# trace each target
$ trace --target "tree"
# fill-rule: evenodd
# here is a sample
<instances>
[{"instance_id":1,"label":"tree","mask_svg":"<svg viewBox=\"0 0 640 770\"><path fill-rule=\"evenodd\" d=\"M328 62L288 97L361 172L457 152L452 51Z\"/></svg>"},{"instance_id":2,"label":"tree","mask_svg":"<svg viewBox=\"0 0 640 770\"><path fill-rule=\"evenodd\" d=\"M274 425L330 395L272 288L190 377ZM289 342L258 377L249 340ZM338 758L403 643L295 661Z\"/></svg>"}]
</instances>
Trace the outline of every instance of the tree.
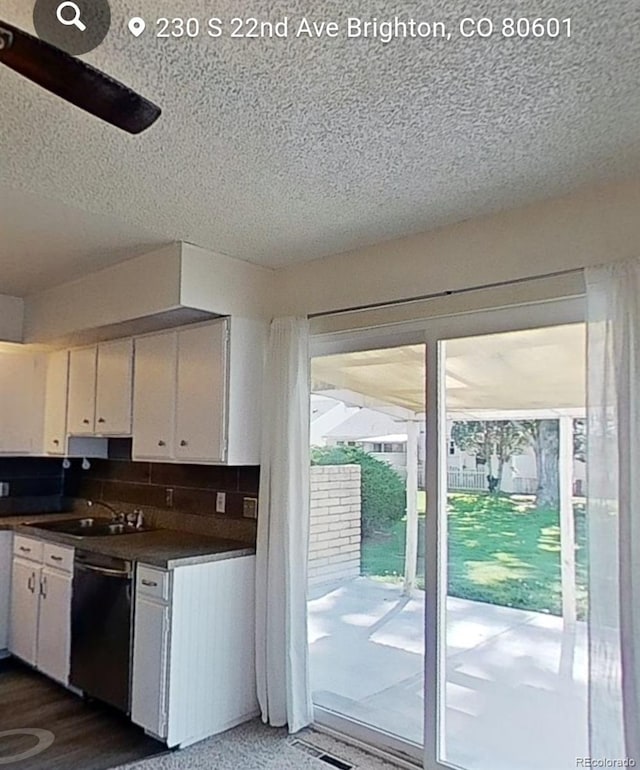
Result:
<instances>
[{"instance_id":1,"label":"tree","mask_svg":"<svg viewBox=\"0 0 640 770\"><path fill-rule=\"evenodd\" d=\"M358 447L329 446L331 447L311 447L311 465L329 465L358 464L361 468L361 515L363 535L370 535L377 531L387 531L406 514L406 490L404 481L394 468L387 463L377 459Z\"/></svg>"},{"instance_id":2,"label":"tree","mask_svg":"<svg viewBox=\"0 0 640 770\"><path fill-rule=\"evenodd\" d=\"M488 460L495 455L498 461L498 471L497 478L488 473L489 491L499 493L503 476L504 467L511 459L515 455L520 453L531 444L531 434L529 424L525 421L493 420L495 421L455 421L452 426L451 439L460 450Z\"/></svg>"},{"instance_id":3,"label":"tree","mask_svg":"<svg viewBox=\"0 0 640 770\"><path fill-rule=\"evenodd\" d=\"M559 504L560 483L559 478L559 419L541 419L527 422L532 439L531 443L535 454L538 480L536 495L536 507L541 508L558 508Z\"/></svg>"}]
</instances>

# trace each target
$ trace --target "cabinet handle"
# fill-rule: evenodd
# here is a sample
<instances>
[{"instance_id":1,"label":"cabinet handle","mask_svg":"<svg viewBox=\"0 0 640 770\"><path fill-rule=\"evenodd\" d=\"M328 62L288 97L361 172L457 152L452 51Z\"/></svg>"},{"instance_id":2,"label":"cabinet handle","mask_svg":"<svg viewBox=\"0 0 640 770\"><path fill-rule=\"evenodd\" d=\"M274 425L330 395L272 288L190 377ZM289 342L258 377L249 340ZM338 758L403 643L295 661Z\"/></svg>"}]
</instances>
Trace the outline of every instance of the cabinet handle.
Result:
<instances>
[{"instance_id":1,"label":"cabinet handle","mask_svg":"<svg viewBox=\"0 0 640 770\"><path fill-rule=\"evenodd\" d=\"M166 446L166 442L162 440L161 440L159 441L158 442L158 446L162 447Z\"/></svg>"},{"instance_id":2,"label":"cabinet handle","mask_svg":"<svg viewBox=\"0 0 640 770\"><path fill-rule=\"evenodd\" d=\"M60 441L58 439L54 439L53 442L53 444L57 446L58 444L59 446Z\"/></svg>"},{"instance_id":3,"label":"cabinet handle","mask_svg":"<svg viewBox=\"0 0 640 770\"><path fill-rule=\"evenodd\" d=\"M105 419L103 418L99 418L98 421L98 423L105 423Z\"/></svg>"},{"instance_id":4,"label":"cabinet handle","mask_svg":"<svg viewBox=\"0 0 640 770\"><path fill-rule=\"evenodd\" d=\"M28 590L32 593L36 592L35 591L35 573L32 573L28 579L27 584Z\"/></svg>"},{"instance_id":5,"label":"cabinet handle","mask_svg":"<svg viewBox=\"0 0 640 770\"><path fill-rule=\"evenodd\" d=\"M43 575L40 582L40 596L45 599L47 598L47 594L46 590L47 586L47 581L46 576Z\"/></svg>"},{"instance_id":6,"label":"cabinet handle","mask_svg":"<svg viewBox=\"0 0 640 770\"><path fill-rule=\"evenodd\" d=\"M23 552L28 553L30 553L32 549L30 547L20 546L19 549L20 550Z\"/></svg>"},{"instance_id":7,"label":"cabinet handle","mask_svg":"<svg viewBox=\"0 0 640 770\"><path fill-rule=\"evenodd\" d=\"M157 587L157 582L144 579L141 580L142 585L149 587Z\"/></svg>"},{"instance_id":8,"label":"cabinet handle","mask_svg":"<svg viewBox=\"0 0 640 770\"><path fill-rule=\"evenodd\" d=\"M184 447L188 446L188 442L185 440L181 440L180 442L180 446Z\"/></svg>"},{"instance_id":9,"label":"cabinet handle","mask_svg":"<svg viewBox=\"0 0 640 770\"><path fill-rule=\"evenodd\" d=\"M90 423L89 419L83 419L83 423L85 424L89 424Z\"/></svg>"},{"instance_id":10,"label":"cabinet handle","mask_svg":"<svg viewBox=\"0 0 640 770\"><path fill-rule=\"evenodd\" d=\"M61 562L63 561L63 558L59 556L54 555L50 555L52 556L50 557L52 561Z\"/></svg>"}]
</instances>

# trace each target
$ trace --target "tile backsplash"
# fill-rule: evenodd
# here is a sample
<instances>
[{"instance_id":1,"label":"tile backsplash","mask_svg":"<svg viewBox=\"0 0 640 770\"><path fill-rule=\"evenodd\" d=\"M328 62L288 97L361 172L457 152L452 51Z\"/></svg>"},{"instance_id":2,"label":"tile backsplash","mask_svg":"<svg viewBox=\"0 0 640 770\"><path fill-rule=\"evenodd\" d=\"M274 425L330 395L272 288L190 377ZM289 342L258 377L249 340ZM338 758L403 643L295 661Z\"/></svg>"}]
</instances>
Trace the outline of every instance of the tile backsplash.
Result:
<instances>
[{"instance_id":1,"label":"tile backsplash","mask_svg":"<svg viewBox=\"0 0 640 770\"><path fill-rule=\"evenodd\" d=\"M235 467L140 462L112 459L91 459L89 470L83 470L81 461L72 459L70 468L65 472L63 492L66 499L79 500L89 499L140 507L147 512L154 511L157 519L164 512L175 515L168 517L176 524L181 516L205 516L218 531L227 521L230 538L234 531L255 533L256 522L243 516L245 498L258 498L259 466ZM225 514L216 514L216 500L218 492L225 492Z\"/></svg>"},{"instance_id":2,"label":"tile backsplash","mask_svg":"<svg viewBox=\"0 0 640 770\"><path fill-rule=\"evenodd\" d=\"M0 482L8 484L8 495L0 498L0 515L26 514L56 512L62 510L63 476L62 460L55 458L18 457L4 458L0 457Z\"/></svg>"},{"instance_id":3,"label":"tile backsplash","mask_svg":"<svg viewBox=\"0 0 640 770\"><path fill-rule=\"evenodd\" d=\"M0 482L8 483L8 496L0 498L0 516L57 512L83 508L87 499L112 503L127 511L140 506L152 525L191 531L255 543L257 521L243 516L245 498L258 499L259 466L237 467L138 462L127 459L91 459L89 468L84 470L80 459L73 459L69 468L64 471L61 458L0 458ZM216 499L219 492L225 492L225 514L216 514ZM107 511L100 511L98 515L107 515Z\"/></svg>"}]
</instances>

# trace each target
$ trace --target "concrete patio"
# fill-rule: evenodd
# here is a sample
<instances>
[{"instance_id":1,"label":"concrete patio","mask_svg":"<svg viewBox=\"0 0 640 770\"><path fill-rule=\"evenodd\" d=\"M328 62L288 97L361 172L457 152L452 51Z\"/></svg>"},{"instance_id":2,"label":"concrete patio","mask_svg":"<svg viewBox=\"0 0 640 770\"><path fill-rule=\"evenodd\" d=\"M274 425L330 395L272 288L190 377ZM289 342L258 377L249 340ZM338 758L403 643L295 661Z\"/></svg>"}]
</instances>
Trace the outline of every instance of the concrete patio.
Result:
<instances>
[{"instance_id":1,"label":"concrete patio","mask_svg":"<svg viewBox=\"0 0 640 770\"><path fill-rule=\"evenodd\" d=\"M576 767L576 758L587 756L587 647L585 623L564 631L562 618L449 597L447 605L447 702L442 760L469 770L568 770ZM310 590L309 627L311 682L315 704L421 745L423 733L424 594L417 591L414 598L403 597L400 586L361 577L341 583L316 587Z\"/></svg>"}]
</instances>

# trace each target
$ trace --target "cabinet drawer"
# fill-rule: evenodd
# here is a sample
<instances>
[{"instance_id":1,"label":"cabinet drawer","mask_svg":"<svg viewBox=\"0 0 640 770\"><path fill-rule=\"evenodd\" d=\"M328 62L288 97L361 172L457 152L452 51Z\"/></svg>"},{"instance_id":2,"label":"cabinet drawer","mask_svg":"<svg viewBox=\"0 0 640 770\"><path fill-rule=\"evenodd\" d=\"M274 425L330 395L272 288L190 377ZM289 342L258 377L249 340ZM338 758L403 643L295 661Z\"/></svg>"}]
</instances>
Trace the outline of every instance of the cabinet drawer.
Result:
<instances>
[{"instance_id":1,"label":"cabinet drawer","mask_svg":"<svg viewBox=\"0 0 640 770\"><path fill-rule=\"evenodd\" d=\"M56 569L69 573L73 572L74 549L49 543L44 543L43 554L43 563Z\"/></svg>"},{"instance_id":2,"label":"cabinet drawer","mask_svg":"<svg viewBox=\"0 0 640 770\"><path fill-rule=\"evenodd\" d=\"M168 601L169 597L170 583L170 576L168 572L143 565L139 565L137 569L136 588L137 593L148 597L163 601Z\"/></svg>"},{"instance_id":3,"label":"cabinet drawer","mask_svg":"<svg viewBox=\"0 0 640 770\"><path fill-rule=\"evenodd\" d=\"M22 536L16 535L14 538L14 545L13 549L14 555L40 563L42 563L43 555L43 548L44 544L42 541L36 540Z\"/></svg>"}]
</instances>

